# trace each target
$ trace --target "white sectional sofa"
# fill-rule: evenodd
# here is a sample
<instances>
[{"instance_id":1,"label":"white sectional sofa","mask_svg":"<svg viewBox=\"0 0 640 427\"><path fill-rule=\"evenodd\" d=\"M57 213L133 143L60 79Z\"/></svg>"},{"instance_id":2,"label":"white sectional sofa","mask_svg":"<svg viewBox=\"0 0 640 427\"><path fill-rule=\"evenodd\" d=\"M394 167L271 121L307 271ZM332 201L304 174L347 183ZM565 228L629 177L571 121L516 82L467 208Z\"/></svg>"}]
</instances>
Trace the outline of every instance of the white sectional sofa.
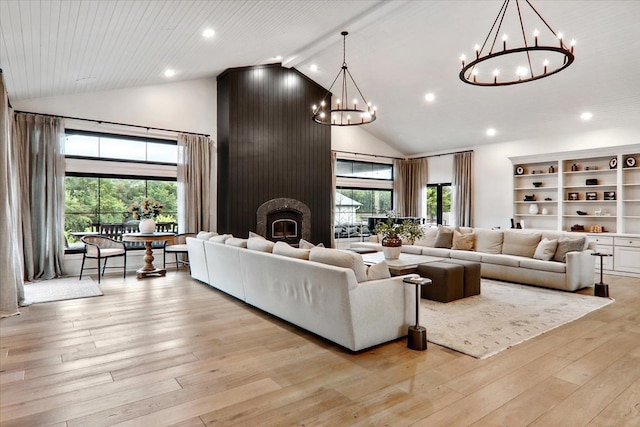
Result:
<instances>
[{"instance_id":1,"label":"white sectional sofa","mask_svg":"<svg viewBox=\"0 0 640 427\"><path fill-rule=\"evenodd\" d=\"M367 270L360 255L346 251L322 248L300 249L273 243L258 237L247 239L227 238L200 233L200 238L186 238L192 277L245 302L336 343L352 351L357 351L405 336L408 325L415 324L415 286L402 283L405 276L389 277L388 269ZM374 279L375 273L386 278Z\"/></svg>"},{"instance_id":2,"label":"white sectional sofa","mask_svg":"<svg viewBox=\"0 0 640 427\"><path fill-rule=\"evenodd\" d=\"M517 229L495 230L476 228L453 228L439 226L438 228L425 228L425 236L412 245L406 244L402 246L402 252L480 262L482 277L533 285L568 291L572 291L593 285L595 272L595 257L590 255L595 249L595 243L589 242L585 234L543 230L521 230ZM382 250L381 244L377 242L377 236L372 236L372 242L351 243L351 247L364 247ZM444 236L451 234L449 241Z\"/></svg>"}]
</instances>

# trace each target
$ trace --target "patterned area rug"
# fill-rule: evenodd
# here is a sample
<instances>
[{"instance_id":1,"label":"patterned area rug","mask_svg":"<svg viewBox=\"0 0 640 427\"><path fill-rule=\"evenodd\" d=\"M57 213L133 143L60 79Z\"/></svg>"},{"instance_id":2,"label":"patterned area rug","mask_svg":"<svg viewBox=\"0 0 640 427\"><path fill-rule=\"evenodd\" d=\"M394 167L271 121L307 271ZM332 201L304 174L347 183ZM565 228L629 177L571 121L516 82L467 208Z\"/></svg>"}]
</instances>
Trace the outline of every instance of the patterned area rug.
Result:
<instances>
[{"instance_id":1,"label":"patterned area rug","mask_svg":"<svg viewBox=\"0 0 640 427\"><path fill-rule=\"evenodd\" d=\"M62 278L29 283L24 284L25 296L25 302L23 305L73 299L102 296L103 294L98 285L90 277L86 277L81 280L77 278Z\"/></svg>"},{"instance_id":2,"label":"patterned area rug","mask_svg":"<svg viewBox=\"0 0 640 427\"><path fill-rule=\"evenodd\" d=\"M427 328L427 340L480 359L484 359L564 324L575 320L615 301L611 299L522 285L482 279L481 295L471 297L447 303L441 303L423 299L422 303L421 324Z\"/></svg>"}]
</instances>

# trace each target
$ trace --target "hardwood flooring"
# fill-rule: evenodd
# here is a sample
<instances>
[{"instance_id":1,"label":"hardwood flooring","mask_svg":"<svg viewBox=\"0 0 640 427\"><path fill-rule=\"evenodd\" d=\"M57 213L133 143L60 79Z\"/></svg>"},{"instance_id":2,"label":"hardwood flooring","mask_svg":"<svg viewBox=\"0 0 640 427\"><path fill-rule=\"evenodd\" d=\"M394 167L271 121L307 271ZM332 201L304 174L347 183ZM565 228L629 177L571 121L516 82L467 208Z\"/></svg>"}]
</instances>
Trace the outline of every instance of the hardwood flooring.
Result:
<instances>
[{"instance_id":1,"label":"hardwood flooring","mask_svg":"<svg viewBox=\"0 0 640 427\"><path fill-rule=\"evenodd\" d=\"M262 312L190 278L187 271L169 272L165 278L108 277L102 280L103 297L39 304L22 308L22 315L0 320L0 424L4 426L229 426L624 426L640 426L640 279L605 276L615 303L490 358L479 360L430 343L426 352L408 350L404 338L355 354Z\"/></svg>"}]
</instances>

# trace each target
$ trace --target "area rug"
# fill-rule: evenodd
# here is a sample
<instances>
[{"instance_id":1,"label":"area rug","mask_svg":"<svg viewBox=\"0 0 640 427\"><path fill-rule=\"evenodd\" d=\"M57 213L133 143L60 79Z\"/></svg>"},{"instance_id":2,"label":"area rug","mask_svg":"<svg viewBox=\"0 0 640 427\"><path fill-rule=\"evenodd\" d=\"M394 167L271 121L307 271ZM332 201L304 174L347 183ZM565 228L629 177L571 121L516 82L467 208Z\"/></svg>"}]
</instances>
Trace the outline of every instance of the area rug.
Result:
<instances>
[{"instance_id":1,"label":"area rug","mask_svg":"<svg viewBox=\"0 0 640 427\"><path fill-rule=\"evenodd\" d=\"M25 297L25 301L23 305L73 299L102 296L103 294L98 285L90 277L86 277L81 280L77 278L62 278L29 283L24 284Z\"/></svg>"},{"instance_id":2,"label":"area rug","mask_svg":"<svg viewBox=\"0 0 640 427\"><path fill-rule=\"evenodd\" d=\"M484 359L555 328L575 320L615 301L611 299L522 285L482 279L481 294L448 303L441 303L423 299L422 306L421 324L427 328L427 340L434 343L480 359Z\"/></svg>"}]
</instances>

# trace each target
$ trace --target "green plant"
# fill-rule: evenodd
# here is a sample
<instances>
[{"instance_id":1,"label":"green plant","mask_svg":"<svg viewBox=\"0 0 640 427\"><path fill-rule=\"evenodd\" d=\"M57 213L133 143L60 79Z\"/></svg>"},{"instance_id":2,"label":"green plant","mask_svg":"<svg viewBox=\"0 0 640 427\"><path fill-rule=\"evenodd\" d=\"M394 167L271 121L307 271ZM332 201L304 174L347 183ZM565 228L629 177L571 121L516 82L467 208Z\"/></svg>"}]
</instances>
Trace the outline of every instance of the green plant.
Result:
<instances>
[{"instance_id":1,"label":"green plant","mask_svg":"<svg viewBox=\"0 0 640 427\"><path fill-rule=\"evenodd\" d=\"M393 238L404 238L413 244L414 241L424 236L424 231L419 223L411 220L404 220L401 224L396 222L397 215L392 211L387 212L387 217L386 221L377 223L374 229L374 234L380 234L384 237Z\"/></svg>"},{"instance_id":2,"label":"green plant","mask_svg":"<svg viewBox=\"0 0 640 427\"><path fill-rule=\"evenodd\" d=\"M404 220L402 224L402 231L401 235L404 237L412 244L418 239L422 238L424 235L424 231L419 223L411 220Z\"/></svg>"}]
</instances>

